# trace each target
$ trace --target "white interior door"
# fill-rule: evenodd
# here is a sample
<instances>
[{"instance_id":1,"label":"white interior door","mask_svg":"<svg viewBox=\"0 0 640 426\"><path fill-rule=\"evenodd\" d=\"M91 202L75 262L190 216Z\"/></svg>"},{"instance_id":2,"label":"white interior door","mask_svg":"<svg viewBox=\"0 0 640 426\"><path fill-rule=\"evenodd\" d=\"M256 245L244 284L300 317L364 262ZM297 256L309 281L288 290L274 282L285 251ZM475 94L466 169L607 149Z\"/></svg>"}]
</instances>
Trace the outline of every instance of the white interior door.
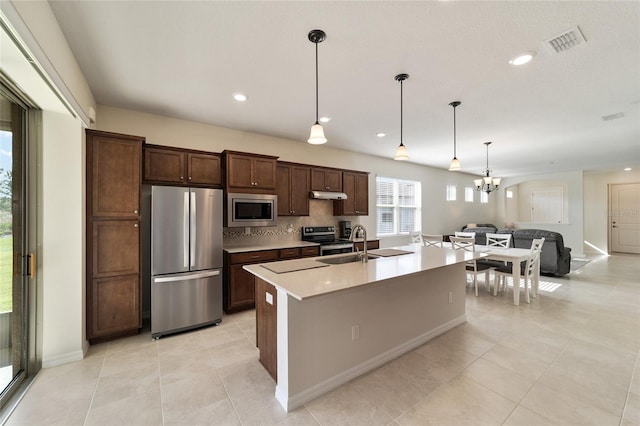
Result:
<instances>
[{"instance_id":1,"label":"white interior door","mask_svg":"<svg viewBox=\"0 0 640 426\"><path fill-rule=\"evenodd\" d=\"M631 184L610 184L609 228L610 242L610 251L615 252L631 253L640 254L640 184L635 183Z\"/></svg>"}]
</instances>

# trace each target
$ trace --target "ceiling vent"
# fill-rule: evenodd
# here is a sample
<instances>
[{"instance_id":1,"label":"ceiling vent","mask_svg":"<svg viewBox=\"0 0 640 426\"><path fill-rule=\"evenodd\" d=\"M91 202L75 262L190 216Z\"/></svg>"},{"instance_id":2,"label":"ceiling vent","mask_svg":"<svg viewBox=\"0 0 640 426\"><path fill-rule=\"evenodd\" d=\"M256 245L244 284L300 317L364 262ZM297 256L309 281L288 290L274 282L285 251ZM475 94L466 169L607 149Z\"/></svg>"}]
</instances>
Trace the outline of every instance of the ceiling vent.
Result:
<instances>
[{"instance_id":1,"label":"ceiling vent","mask_svg":"<svg viewBox=\"0 0 640 426\"><path fill-rule=\"evenodd\" d=\"M584 42L587 42L578 26L573 28L560 34L545 41L549 48L556 53L560 53L575 47Z\"/></svg>"},{"instance_id":2,"label":"ceiling vent","mask_svg":"<svg viewBox=\"0 0 640 426\"><path fill-rule=\"evenodd\" d=\"M624 117L624 113L622 112L618 112L618 113L602 116L602 120L604 121L608 121L622 118Z\"/></svg>"}]
</instances>

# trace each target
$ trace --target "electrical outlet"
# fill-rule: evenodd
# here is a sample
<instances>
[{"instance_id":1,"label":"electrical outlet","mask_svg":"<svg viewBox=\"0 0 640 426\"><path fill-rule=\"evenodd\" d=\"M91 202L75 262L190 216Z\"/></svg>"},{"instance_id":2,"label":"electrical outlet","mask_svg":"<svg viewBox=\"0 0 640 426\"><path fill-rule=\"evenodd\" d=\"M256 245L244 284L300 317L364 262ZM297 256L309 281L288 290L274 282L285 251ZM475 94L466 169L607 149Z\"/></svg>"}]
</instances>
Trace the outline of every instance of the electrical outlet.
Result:
<instances>
[{"instance_id":1,"label":"electrical outlet","mask_svg":"<svg viewBox=\"0 0 640 426\"><path fill-rule=\"evenodd\" d=\"M448 303L451 304L453 303L453 292L449 292L448 299Z\"/></svg>"},{"instance_id":2,"label":"electrical outlet","mask_svg":"<svg viewBox=\"0 0 640 426\"><path fill-rule=\"evenodd\" d=\"M352 341L355 341L359 339L359 325L353 325L352 328Z\"/></svg>"}]
</instances>

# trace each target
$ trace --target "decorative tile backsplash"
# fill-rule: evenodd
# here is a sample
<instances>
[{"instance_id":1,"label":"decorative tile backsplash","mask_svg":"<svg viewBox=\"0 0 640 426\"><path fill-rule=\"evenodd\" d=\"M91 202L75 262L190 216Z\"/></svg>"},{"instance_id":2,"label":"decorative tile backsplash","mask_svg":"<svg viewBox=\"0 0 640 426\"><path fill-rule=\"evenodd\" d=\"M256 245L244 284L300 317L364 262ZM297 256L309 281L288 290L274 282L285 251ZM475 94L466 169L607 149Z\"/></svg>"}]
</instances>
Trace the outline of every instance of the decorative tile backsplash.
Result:
<instances>
[{"instance_id":1,"label":"decorative tile backsplash","mask_svg":"<svg viewBox=\"0 0 640 426\"><path fill-rule=\"evenodd\" d=\"M225 244L259 244L263 243L267 244L274 241L300 241L302 227L309 226L335 226L337 231L340 220L349 220L352 218L333 216L333 202L329 200L320 200L310 199L310 216L296 216L292 217L286 216L278 218L278 225L275 227L253 227L249 228L250 233L245 233L245 228L224 228L223 236Z\"/></svg>"}]
</instances>

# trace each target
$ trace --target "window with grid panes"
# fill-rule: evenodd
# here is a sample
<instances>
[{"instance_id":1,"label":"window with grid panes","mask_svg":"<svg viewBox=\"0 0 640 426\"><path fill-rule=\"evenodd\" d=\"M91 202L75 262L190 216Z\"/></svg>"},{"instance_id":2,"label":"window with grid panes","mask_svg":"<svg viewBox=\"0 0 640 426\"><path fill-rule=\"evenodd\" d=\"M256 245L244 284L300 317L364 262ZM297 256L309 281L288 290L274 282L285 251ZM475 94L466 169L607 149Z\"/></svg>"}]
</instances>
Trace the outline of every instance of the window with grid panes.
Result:
<instances>
[{"instance_id":1,"label":"window with grid panes","mask_svg":"<svg viewBox=\"0 0 640 426\"><path fill-rule=\"evenodd\" d=\"M376 184L377 236L389 236L403 234L407 234L421 229L421 187L420 182L383 177L376 177Z\"/></svg>"}]
</instances>

